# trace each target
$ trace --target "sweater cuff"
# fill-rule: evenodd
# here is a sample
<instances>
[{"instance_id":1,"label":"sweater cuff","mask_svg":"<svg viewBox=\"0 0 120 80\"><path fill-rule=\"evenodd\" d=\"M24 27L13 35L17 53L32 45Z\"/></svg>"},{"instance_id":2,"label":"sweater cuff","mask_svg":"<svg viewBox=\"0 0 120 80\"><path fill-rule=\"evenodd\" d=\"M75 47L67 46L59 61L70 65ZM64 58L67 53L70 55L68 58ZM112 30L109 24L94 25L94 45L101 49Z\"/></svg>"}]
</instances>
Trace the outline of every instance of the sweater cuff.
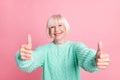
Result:
<instances>
[{"instance_id":1,"label":"sweater cuff","mask_svg":"<svg viewBox=\"0 0 120 80\"><path fill-rule=\"evenodd\" d=\"M86 70L87 71L92 72L99 71L99 67L98 69L96 65L96 59L95 61L96 55L96 51L94 50L90 50L90 52L88 56L87 56L85 61L84 64L83 64ZM94 55L94 53L95 53L95 54Z\"/></svg>"},{"instance_id":2,"label":"sweater cuff","mask_svg":"<svg viewBox=\"0 0 120 80\"><path fill-rule=\"evenodd\" d=\"M33 69L30 69L30 65L32 68L33 63L33 59L32 56L30 60L22 60L20 57L20 51L17 51L16 56L16 62L18 67L22 70L27 72L31 72L32 70Z\"/></svg>"}]
</instances>

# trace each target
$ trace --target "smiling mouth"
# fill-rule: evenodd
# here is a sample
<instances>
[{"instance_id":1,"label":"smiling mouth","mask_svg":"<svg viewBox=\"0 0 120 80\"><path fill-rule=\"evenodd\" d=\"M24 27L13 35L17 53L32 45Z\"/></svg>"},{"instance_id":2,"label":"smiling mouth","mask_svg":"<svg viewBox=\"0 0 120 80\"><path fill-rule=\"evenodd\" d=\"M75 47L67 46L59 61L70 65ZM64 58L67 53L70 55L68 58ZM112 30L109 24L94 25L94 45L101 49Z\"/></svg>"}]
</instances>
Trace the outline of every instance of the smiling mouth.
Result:
<instances>
[{"instance_id":1,"label":"smiling mouth","mask_svg":"<svg viewBox=\"0 0 120 80\"><path fill-rule=\"evenodd\" d=\"M58 36L62 34L62 32L60 33L55 33L56 36Z\"/></svg>"}]
</instances>

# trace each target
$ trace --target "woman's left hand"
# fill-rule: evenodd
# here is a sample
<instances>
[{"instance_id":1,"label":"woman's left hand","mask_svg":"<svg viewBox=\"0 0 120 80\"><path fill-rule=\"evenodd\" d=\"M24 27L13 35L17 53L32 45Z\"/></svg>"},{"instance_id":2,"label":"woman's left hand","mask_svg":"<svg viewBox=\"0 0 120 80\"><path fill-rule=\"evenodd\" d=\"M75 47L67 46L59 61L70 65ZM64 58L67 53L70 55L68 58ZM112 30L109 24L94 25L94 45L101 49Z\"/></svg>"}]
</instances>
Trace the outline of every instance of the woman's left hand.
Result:
<instances>
[{"instance_id":1,"label":"woman's left hand","mask_svg":"<svg viewBox=\"0 0 120 80\"><path fill-rule=\"evenodd\" d=\"M96 66L100 69L104 69L108 67L106 66L108 66L110 61L109 54L103 52L102 49L102 43L101 40L98 44L98 47L96 55Z\"/></svg>"}]
</instances>

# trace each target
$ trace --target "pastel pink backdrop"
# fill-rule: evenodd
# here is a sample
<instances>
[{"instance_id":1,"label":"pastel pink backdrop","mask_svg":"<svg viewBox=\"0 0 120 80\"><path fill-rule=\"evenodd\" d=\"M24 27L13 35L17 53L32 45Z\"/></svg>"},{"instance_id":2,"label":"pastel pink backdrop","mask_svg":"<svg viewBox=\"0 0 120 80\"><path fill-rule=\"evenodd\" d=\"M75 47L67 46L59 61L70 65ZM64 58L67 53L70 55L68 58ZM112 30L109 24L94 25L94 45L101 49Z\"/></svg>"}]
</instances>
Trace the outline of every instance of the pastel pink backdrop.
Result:
<instances>
[{"instance_id":1,"label":"pastel pink backdrop","mask_svg":"<svg viewBox=\"0 0 120 80\"><path fill-rule=\"evenodd\" d=\"M119 80L120 78L120 66L119 62L120 58L120 28L120 1L118 0L0 0L0 80L40 80L41 76L41 68L39 68L31 73L27 73L22 71L16 66L15 59L14 57L16 52L20 47L20 45L27 42L27 34L29 33L32 35L33 49L39 45L44 44L50 41L51 41L46 35L46 22L49 16L53 14L61 14L66 17L71 27L71 29L67 38L70 40L76 41L80 41L84 42L87 46L92 48L97 49L97 44L99 40L102 40L103 44L103 50L111 55L111 61L109 66L106 70L102 70L98 72L92 73L87 72L83 70L81 70L81 80Z\"/></svg>"}]
</instances>

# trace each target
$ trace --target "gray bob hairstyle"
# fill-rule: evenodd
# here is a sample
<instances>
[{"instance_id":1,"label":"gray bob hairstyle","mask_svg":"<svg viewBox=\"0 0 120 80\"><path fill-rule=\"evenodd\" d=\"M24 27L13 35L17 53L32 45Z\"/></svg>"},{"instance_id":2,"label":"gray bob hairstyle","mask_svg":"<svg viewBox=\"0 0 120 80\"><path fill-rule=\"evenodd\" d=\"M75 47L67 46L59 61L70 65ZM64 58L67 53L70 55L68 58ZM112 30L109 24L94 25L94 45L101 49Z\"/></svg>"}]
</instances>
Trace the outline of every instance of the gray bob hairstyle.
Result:
<instances>
[{"instance_id":1,"label":"gray bob hairstyle","mask_svg":"<svg viewBox=\"0 0 120 80\"><path fill-rule=\"evenodd\" d=\"M57 24L60 25L58 24L63 25L64 25L66 29L67 33L69 31L70 27L67 20L66 21L65 17L61 16L63 15L57 14L56 15L52 15L48 20L47 23L47 27L46 25L47 29L47 34L49 37L49 28Z\"/></svg>"}]
</instances>

